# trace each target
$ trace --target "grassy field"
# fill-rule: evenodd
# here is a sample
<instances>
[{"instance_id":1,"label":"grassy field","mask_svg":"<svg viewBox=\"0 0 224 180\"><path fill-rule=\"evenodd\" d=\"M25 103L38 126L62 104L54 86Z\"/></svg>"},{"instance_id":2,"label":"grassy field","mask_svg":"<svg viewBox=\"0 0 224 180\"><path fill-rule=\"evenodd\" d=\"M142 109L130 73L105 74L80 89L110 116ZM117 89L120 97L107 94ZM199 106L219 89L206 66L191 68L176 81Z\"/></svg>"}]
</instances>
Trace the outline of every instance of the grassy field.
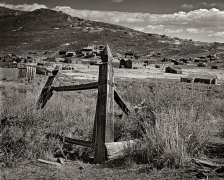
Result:
<instances>
[{"instance_id":1,"label":"grassy field","mask_svg":"<svg viewBox=\"0 0 224 180\"><path fill-rule=\"evenodd\" d=\"M55 139L46 139L46 133L54 133L69 137L85 140L91 140L97 94L96 90L83 91L77 92L67 92L55 93L51 99L43 110L36 110L36 101L47 78L39 77L33 82L28 83L6 82L0 84L2 106L1 111L0 144L2 157L1 162L3 179L33 179L42 177L46 179L72 179L72 177L79 179L142 179L164 179L164 177L171 179L189 179L189 173L184 173L183 167L190 163L192 157L204 157L204 152L205 144L210 141L217 121L222 121L224 117L224 91L222 86L217 86L198 84L187 84L174 81L160 80L151 80L149 79L140 81L134 80L116 80L116 89L129 107L132 112L128 117L124 115L121 119L115 119L115 137L120 137L119 140L129 140L141 136L141 145L137 148L131 151L127 152L127 157L117 162L108 162L102 165L96 165L85 163L90 161L89 157L92 157L92 149L60 142ZM57 168L40 164L36 160L40 158L53 161L60 156L69 159L65 167L58 170ZM148 108L144 111L135 113L133 107L144 100ZM115 106L115 117L123 112L116 106ZM152 127L153 120L156 120L156 126ZM70 82L62 82L67 85Z\"/></svg>"},{"instance_id":2,"label":"grassy field","mask_svg":"<svg viewBox=\"0 0 224 180\"><path fill-rule=\"evenodd\" d=\"M16 80L17 80L18 76L18 68L0 68L0 80L4 79L4 77L7 81Z\"/></svg>"}]
</instances>

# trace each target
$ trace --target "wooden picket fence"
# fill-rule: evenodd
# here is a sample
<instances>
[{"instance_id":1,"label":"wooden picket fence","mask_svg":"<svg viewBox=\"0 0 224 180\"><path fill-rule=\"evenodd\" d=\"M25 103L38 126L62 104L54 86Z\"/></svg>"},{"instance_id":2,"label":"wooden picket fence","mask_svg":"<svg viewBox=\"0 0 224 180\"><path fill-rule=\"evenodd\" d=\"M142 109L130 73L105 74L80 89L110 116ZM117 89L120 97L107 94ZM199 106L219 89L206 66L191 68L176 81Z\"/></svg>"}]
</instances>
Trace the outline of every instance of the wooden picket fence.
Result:
<instances>
[{"instance_id":1,"label":"wooden picket fence","mask_svg":"<svg viewBox=\"0 0 224 180\"><path fill-rule=\"evenodd\" d=\"M32 80L35 79L36 75L36 67L28 65L22 64L20 65L18 65L18 79L25 78L29 79L27 80L30 81Z\"/></svg>"},{"instance_id":2,"label":"wooden picket fence","mask_svg":"<svg viewBox=\"0 0 224 180\"><path fill-rule=\"evenodd\" d=\"M92 142L85 141L81 140L78 140L66 137L63 137L59 135L50 135L53 137L61 139L65 142L71 143L88 147L94 148L94 163L101 163L106 162L107 157L106 143L109 148L110 144L114 142L114 100L119 106L127 116L130 112L129 110L115 89L114 82L114 74L112 64L113 57L109 47L108 48L108 44L103 51L101 56L102 62L99 66L99 77L97 82L86 84L67 86L56 86L56 79L59 70L53 70L53 75L49 77L41 93L37 102L37 109L42 109L46 104L53 94L53 91L59 92L62 91L73 91L94 89L98 89L98 95L96 107L95 117L93 131L93 135Z\"/></svg>"}]
</instances>

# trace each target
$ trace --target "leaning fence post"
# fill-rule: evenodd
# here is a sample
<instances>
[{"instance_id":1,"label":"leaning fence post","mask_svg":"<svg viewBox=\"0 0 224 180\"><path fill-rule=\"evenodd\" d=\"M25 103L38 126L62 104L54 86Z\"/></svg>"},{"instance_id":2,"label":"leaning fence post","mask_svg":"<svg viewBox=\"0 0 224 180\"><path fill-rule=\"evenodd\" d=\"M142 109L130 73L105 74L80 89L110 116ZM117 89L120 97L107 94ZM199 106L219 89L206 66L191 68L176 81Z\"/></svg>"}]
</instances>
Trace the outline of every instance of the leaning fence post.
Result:
<instances>
[{"instance_id":1,"label":"leaning fence post","mask_svg":"<svg viewBox=\"0 0 224 180\"><path fill-rule=\"evenodd\" d=\"M112 61L113 59L112 54L108 46L108 44L103 51L101 57L103 63L99 67L98 93L98 96L96 109L94 131L94 140L95 144L94 155L94 159L95 163L101 163L105 162L106 158L106 152L105 143L112 142L114 142L114 121L113 117L114 109L114 81L113 74Z\"/></svg>"}]
</instances>

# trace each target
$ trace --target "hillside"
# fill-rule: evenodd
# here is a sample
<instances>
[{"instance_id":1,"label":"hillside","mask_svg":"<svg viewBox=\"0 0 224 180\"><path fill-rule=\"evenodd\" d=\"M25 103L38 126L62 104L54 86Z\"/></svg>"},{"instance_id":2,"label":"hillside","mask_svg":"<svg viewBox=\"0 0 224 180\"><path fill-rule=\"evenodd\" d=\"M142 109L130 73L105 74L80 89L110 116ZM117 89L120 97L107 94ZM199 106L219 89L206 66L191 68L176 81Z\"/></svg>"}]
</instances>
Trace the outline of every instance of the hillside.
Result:
<instances>
[{"instance_id":1,"label":"hillside","mask_svg":"<svg viewBox=\"0 0 224 180\"><path fill-rule=\"evenodd\" d=\"M0 17L15 16L20 15L26 12L23 11L19 11L6 8L2 7L0 7Z\"/></svg>"},{"instance_id":2,"label":"hillside","mask_svg":"<svg viewBox=\"0 0 224 180\"><path fill-rule=\"evenodd\" d=\"M162 35L150 34L141 32L124 27L101 22L90 21L75 17L59 12L47 9L40 9L30 12L23 12L15 11L4 8L0 8L0 42L1 40L0 48L0 52L26 53L28 51L35 51L39 52L46 51L52 51L52 52L63 49L73 49L77 50L88 44L108 44L112 48L114 53L123 53L126 51L131 50L140 55L146 55L153 51L159 52L163 52L163 55L178 56L192 56L208 52L212 53L214 51L213 44L209 43L195 42L187 40L183 40L176 38L175 39Z\"/></svg>"}]
</instances>

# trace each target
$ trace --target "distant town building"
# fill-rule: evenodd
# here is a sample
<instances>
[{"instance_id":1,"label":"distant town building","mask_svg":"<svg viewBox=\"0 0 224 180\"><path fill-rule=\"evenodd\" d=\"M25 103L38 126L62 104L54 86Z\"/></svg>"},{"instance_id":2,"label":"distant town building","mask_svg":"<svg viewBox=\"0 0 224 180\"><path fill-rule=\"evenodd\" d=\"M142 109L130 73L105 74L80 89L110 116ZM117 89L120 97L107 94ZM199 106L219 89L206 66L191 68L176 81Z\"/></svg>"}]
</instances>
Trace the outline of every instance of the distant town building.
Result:
<instances>
[{"instance_id":1,"label":"distant town building","mask_svg":"<svg viewBox=\"0 0 224 180\"><path fill-rule=\"evenodd\" d=\"M193 78L193 82L198 83L213 84L217 84L217 78L218 80L217 76L207 75L196 74L192 74L188 76L192 78Z\"/></svg>"},{"instance_id":2,"label":"distant town building","mask_svg":"<svg viewBox=\"0 0 224 180\"><path fill-rule=\"evenodd\" d=\"M63 66L62 69L63 70L74 70L75 69L73 65L65 65L67 66Z\"/></svg>"},{"instance_id":3,"label":"distant town building","mask_svg":"<svg viewBox=\"0 0 224 180\"><path fill-rule=\"evenodd\" d=\"M66 55L67 51L59 51L59 55Z\"/></svg>"},{"instance_id":4,"label":"distant town building","mask_svg":"<svg viewBox=\"0 0 224 180\"><path fill-rule=\"evenodd\" d=\"M132 69L132 65L133 63L131 59L122 58L120 61L120 68L125 68Z\"/></svg>"},{"instance_id":5,"label":"distant town building","mask_svg":"<svg viewBox=\"0 0 224 180\"><path fill-rule=\"evenodd\" d=\"M67 51L66 54L68 56L75 56L76 54L76 52L72 51Z\"/></svg>"},{"instance_id":6,"label":"distant town building","mask_svg":"<svg viewBox=\"0 0 224 180\"><path fill-rule=\"evenodd\" d=\"M181 74L182 74L182 70L180 69L174 68L169 66L165 68L165 72L168 73Z\"/></svg>"},{"instance_id":7,"label":"distant town building","mask_svg":"<svg viewBox=\"0 0 224 180\"><path fill-rule=\"evenodd\" d=\"M134 58L134 55L136 55L132 52L126 52L125 54L125 58Z\"/></svg>"}]
</instances>

